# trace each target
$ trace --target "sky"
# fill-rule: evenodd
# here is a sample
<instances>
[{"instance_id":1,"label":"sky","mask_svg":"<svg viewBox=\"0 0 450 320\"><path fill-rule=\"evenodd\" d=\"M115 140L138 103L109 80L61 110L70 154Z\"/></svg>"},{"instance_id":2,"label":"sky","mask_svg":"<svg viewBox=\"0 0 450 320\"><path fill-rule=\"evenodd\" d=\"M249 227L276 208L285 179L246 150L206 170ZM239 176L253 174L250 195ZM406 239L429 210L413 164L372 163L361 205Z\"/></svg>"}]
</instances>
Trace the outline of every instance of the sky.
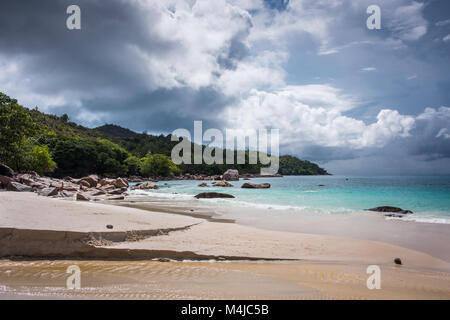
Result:
<instances>
[{"instance_id":1,"label":"sky","mask_svg":"<svg viewBox=\"0 0 450 320\"><path fill-rule=\"evenodd\" d=\"M140 132L168 134L179 127L192 131L194 120L203 120L203 129L280 129L280 154L290 154L318 163L334 174L375 175L434 174L450 174L450 1L372 0L147 0L69 0L39 1L3 0L0 5L0 91L14 97L24 106L59 115L67 113L72 121L91 127L112 123ZM77 4L81 11L81 30L69 30L66 26L67 6ZM376 4L381 8L381 28L369 30L366 25L368 6Z\"/></svg>"}]
</instances>

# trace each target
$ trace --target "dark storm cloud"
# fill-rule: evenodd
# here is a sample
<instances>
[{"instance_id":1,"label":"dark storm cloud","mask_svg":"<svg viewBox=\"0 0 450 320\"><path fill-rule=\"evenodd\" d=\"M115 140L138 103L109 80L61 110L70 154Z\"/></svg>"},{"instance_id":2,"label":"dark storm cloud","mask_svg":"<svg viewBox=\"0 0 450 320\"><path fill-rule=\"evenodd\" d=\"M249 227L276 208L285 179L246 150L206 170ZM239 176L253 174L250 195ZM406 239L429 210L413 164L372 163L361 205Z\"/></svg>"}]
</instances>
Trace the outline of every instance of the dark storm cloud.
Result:
<instances>
[{"instance_id":1,"label":"dark storm cloud","mask_svg":"<svg viewBox=\"0 0 450 320\"><path fill-rule=\"evenodd\" d=\"M197 88L181 85L174 88L159 88L150 71L143 64L143 60L136 56L136 49L156 57L163 57L177 51L181 50L177 42L164 39L148 26L148 20L156 24L161 17L152 10L141 12L139 7L124 1L26 1L21 0L2 2L0 14L0 55L18 59L24 72L23 77L31 77L30 90L43 94L56 94L71 91L75 101L69 101L48 111L58 113L68 113L75 120L80 109L94 113L101 111L106 121L117 123L135 130L169 131L173 128L192 126L193 119L207 120L213 125L219 125L213 118L230 99L225 97L210 86ZM233 37L228 50L221 55L223 66L231 68L249 52L242 42L248 36L248 32L240 32ZM66 25L66 8L73 3L81 7L81 30L67 30ZM102 124L100 119L91 123ZM84 124L90 124L83 118Z\"/></svg>"},{"instance_id":2,"label":"dark storm cloud","mask_svg":"<svg viewBox=\"0 0 450 320\"><path fill-rule=\"evenodd\" d=\"M212 88L202 88L198 90L194 90L189 88L176 88L174 89L160 89L147 93L135 95L133 98L121 101L104 99L88 101L85 102L85 107L91 111L96 112L109 112L114 115L114 123L125 126L132 124L134 130L141 131L146 130L153 133L169 133L178 128L185 128L192 130L194 120L203 120L205 127L210 127L217 128L223 125L215 115L225 106L230 103L230 99L222 95ZM195 106L195 113L192 107Z\"/></svg>"},{"instance_id":3,"label":"dark storm cloud","mask_svg":"<svg viewBox=\"0 0 450 320\"><path fill-rule=\"evenodd\" d=\"M267 0L257 4L230 0L235 7L231 8L224 3L203 1L191 12L195 1L191 1L186 9L181 2L169 6L158 1L92 0L64 0L42 1L7 0L0 3L0 91L13 96L28 107L39 106L41 110L57 114L68 113L72 120L91 126L113 123L139 131L155 133L169 133L178 127L192 130L193 120L204 120L204 128L239 127L255 114L246 114L238 121L226 118L225 108L253 103L260 98L254 91L271 93L273 98L287 86L300 86L304 84L324 84L340 90L359 101L344 114L352 119L363 119L366 124L374 123L380 110L385 108L398 110L400 114L413 116L416 124L409 137L397 136L387 142L356 149L349 144L336 143L342 147L323 147L323 140L302 137L280 148L281 153L289 153L330 166L332 173L361 167L361 172L390 167L390 173L407 166L412 173L417 168L445 169L450 158L450 119L444 111L417 117L428 106L449 106L449 42L443 40L450 32L448 25L436 22L450 19L440 0L425 5L426 22L418 9L406 20L418 26L427 26L427 34L404 42L389 37L408 34L410 27L394 34L387 28L376 33L365 29L366 6L370 1L334 3L333 8L325 1L290 2L286 0ZM81 30L66 29L67 7L73 4L81 6ZM380 1L380 5L390 13L383 17L387 22L397 7L415 4L408 0ZM302 95L301 102L312 107L311 115L324 105L314 105L311 101L319 96L326 100L328 92ZM273 114L266 122L275 128L283 124L283 114ZM345 138L346 125L336 128L324 124L324 131L337 130ZM318 27L311 30L304 26L312 16ZM338 108L340 97L331 100L327 108ZM249 109L263 116L267 110ZM290 135L296 134L292 128L282 127ZM373 72L362 72L366 67L375 67ZM389 125L379 129L381 138ZM297 40L306 33L308 42ZM289 114L289 118L301 117L301 114ZM309 125L324 119L314 118ZM283 113L290 113L288 105ZM304 146L297 142L306 141Z\"/></svg>"}]
</instances>

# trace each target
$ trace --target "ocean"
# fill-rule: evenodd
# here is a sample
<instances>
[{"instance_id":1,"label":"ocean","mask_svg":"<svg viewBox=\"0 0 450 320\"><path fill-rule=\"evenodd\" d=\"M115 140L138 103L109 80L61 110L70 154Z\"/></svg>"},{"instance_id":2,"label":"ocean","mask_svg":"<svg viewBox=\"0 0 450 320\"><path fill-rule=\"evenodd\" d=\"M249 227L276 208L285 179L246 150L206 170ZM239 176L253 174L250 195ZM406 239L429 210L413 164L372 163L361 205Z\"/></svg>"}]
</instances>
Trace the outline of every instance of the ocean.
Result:
<instances>
[{"instance_id":1,"label":"ocean","mask_svg":"<svg viewBox=\"0 0 450 320\"><path fill-rule=\"evenodd\" d=\"M230 188L214 187L200 187L196 186L202 181L162 181L157 183L160 189L144 191L132 191L142 200L168 199L184 201L188 206L198 203L210 204L216 203L220 206L234 206L284 210L295 215L310 214L308 215L335 214L344 215L354 213L363 214L374 214L364 209L382 206L394 206L413 211L415 213L401 219L419 222L440 223L450 223L450 176L381 176L377 177L347 176L286 176L282 178L256 178L249 181L255 183L267 182L271 184L271 189L244 189L240 188L244 180L230 182L235 186ZM199 200L192 198L196 194L207 191L223 192L234 195L236 199L205 199ZM212 181L206 181L209 185Z\"/></svg>"}]
</instances>

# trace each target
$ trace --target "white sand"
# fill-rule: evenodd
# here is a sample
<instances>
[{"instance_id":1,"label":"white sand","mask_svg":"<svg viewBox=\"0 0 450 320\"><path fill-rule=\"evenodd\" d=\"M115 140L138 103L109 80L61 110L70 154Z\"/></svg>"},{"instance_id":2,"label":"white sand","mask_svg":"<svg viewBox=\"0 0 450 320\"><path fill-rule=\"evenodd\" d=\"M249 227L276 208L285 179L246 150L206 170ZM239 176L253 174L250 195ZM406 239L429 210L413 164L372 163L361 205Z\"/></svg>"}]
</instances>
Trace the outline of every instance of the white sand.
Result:
<instances>
[{"instance_id":1,"label":"white sand","mask_svg":"<svg viewBox=\"0 0 450 320\"><path fill-rule=\"evenodd\" d=\"M162 213L144 211L136 209L96 203L49 198L32 193L0 192L0 227L7 227L20 229L51 230L89 232L116 231L144 230L173 228L177 228L201 222L204 220L183 216L169 215ZM113 231L106 228L107 224L113 225Z\"/></svg>"},{"instance_id":2,"label":"white sand","mask_svg":"<svg viewBox=\"0 0 450 320\"><path fill-rule=\"evenodd\" d=\"M144 250L150 252L159 252L169 255L175 252L177 257L182 259L184 251L187 259L194 255L218 257L276 259L293 259L350 262L373 264L393 264L393 259L399 256L407 266L432 268L446 270L450 268L450 263L421 252L381 242L353 239L340 237L264 230L230 223L216 223L190 217L94 203L77 202L52 199L28 193L1 192L0 197L0 229L9 228L18 229L10 242L15 241L14 246L8 246L10 255L17 248L20 253L33 254L33 250L37 250L36 256L47 242L58 240L58 235L45 233L24 234L23 229L81 232L102 232L105 239L111 230L106 229L107 224L115 225L112 231L153 230L191 227L177 231L173 231L168 234L148 237L140 241L115 241L102 247L112 249L111 256L118 250ZM70 246L74 244L74 250L80 250L80 234L70 238L66 232L63 238L65 242L59 246L60 254L70 254ZM36 241L42 241L40 245L35 245ZM22 238L25 243L20 243ZM51 252L47 248L46 253ZM96 253L90 251L90 255ZM102 258L106 252L102 252Z\"/></svg>"}]
</instances>

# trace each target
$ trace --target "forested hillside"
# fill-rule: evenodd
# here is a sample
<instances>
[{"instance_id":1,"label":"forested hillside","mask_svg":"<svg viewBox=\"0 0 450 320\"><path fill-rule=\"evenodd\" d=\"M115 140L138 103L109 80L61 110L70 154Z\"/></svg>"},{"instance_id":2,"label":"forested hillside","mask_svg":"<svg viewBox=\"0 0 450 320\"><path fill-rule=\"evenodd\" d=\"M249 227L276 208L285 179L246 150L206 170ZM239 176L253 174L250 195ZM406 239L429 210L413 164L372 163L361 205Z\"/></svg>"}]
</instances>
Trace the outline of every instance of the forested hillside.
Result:
<instances>
[{"instance_id":1,"label":"forested hillside","mask_svg":"<svg viewBox=\"0 0 450 320\"><path fill-rule=\"evenodd\" d=\"M68 175L78 177L93 173L108 176L138 175L151 176L161 175L165 176L176 175L184 173L213 175L220 174L230 168L236 168L242 173L260 173L261 164L228 165L213 164L189 165L182 164L177 167L170 159L171 150L178 143L171 141L171 135L161 135L157 136L137 132L111 124L92 129L87 128L70 121L67 115L58 116L43 113L36 109L28 109L19 105L17 101L0 92L0 161L20 172L31 171L60 177ZM279 173L286 175L305 175L328 174L325 170L315 164L308 161L304 161L292 156L281 156L280 161L280 168ZM248 151L245 157L248 161Z\"/></svg>"}]
</instances>

